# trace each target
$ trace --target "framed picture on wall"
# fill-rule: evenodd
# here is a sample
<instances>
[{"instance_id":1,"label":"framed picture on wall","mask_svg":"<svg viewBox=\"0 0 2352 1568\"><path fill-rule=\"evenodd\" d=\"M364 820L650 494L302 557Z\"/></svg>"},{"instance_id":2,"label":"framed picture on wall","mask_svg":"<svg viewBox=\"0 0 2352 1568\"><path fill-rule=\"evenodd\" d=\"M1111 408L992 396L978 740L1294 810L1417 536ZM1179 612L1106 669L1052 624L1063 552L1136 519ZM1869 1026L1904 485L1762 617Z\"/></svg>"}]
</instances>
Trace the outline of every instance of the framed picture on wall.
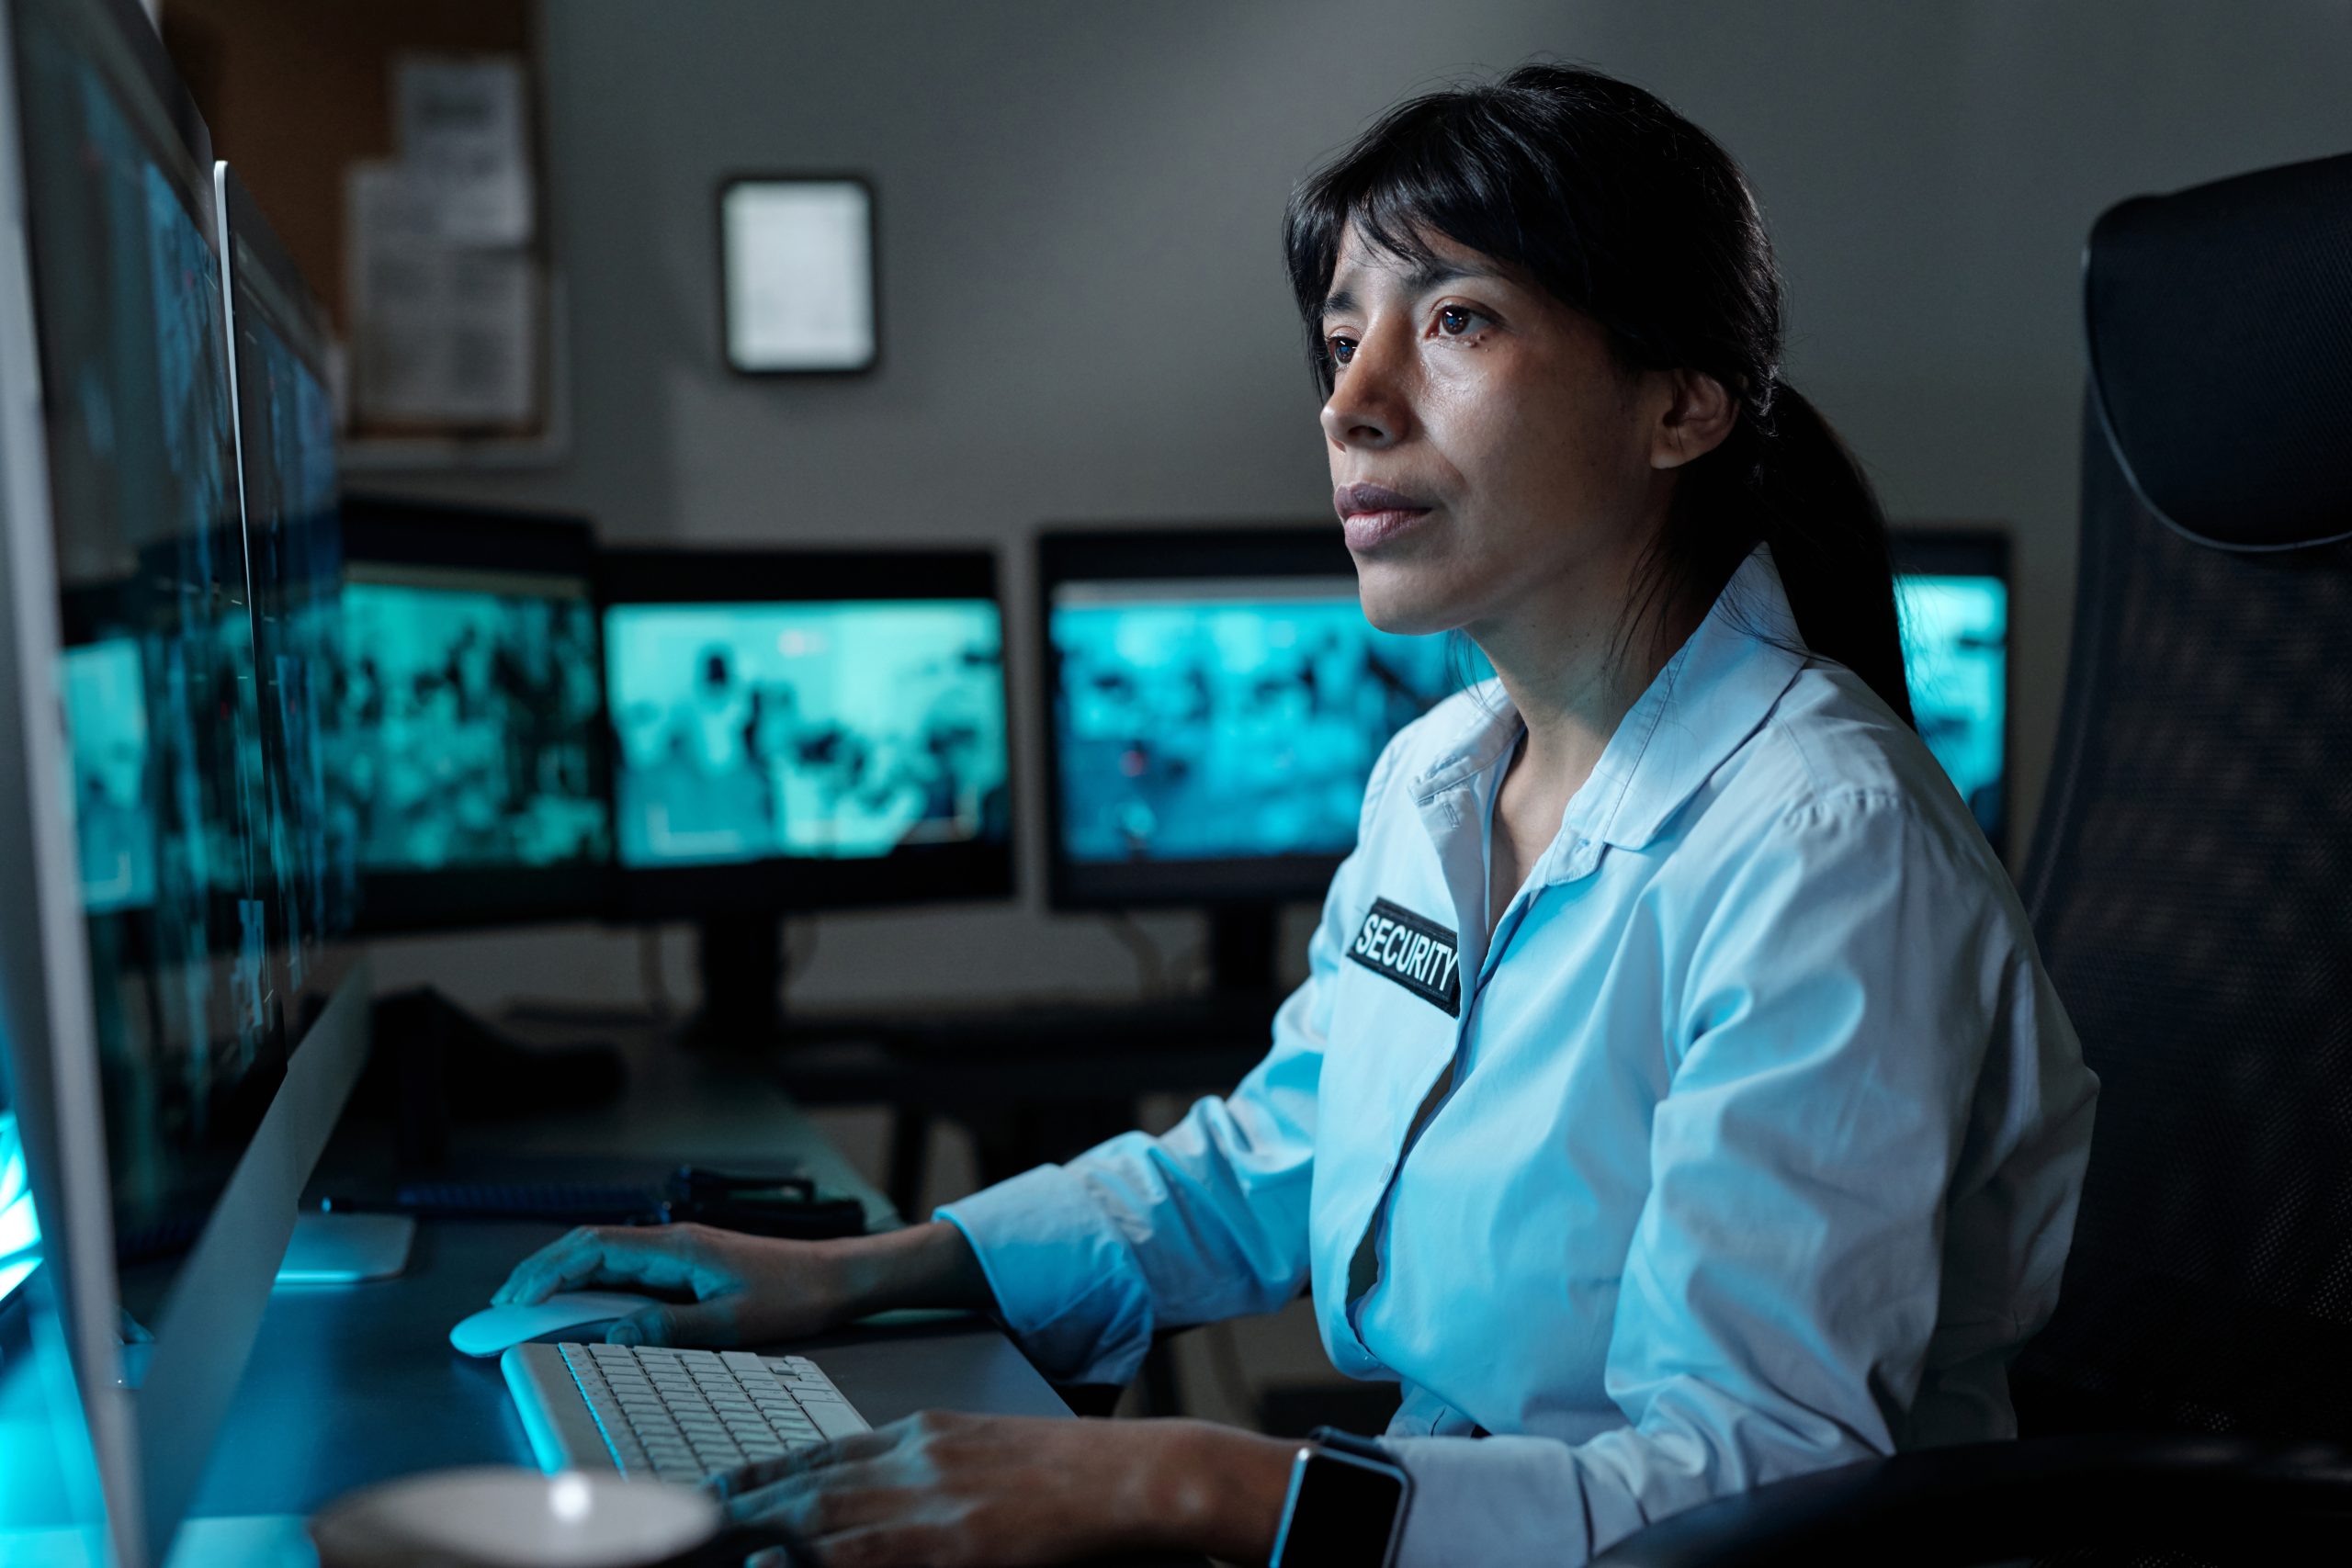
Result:
<instances>
[{"instance_id":1,"label":"framed picture on wall","mask_svg":"<svg viewBox=\"0 0 2352 1568\"><path fill-rule=\"evenodd\" d=\"M873 187L857 175L745 175L723 181L718 193L722 340L728 367L744 375L856 374L873 368L878 357L877 274L875 258Z\"/></svg>"}]
</instances>

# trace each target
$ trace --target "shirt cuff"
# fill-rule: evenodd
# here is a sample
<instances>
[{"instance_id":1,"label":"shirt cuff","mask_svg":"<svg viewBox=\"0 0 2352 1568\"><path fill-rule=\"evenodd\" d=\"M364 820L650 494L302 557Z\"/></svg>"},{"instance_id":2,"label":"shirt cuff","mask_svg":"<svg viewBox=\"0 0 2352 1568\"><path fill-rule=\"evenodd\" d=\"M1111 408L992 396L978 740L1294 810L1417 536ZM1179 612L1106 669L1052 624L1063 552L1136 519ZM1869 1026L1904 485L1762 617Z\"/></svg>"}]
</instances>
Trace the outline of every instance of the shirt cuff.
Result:
<instances>
[{"instance_id":1,"label":"shirt cuff","mask_svg":"<svg viewBox=\"0 0 2352 1568\"><path fill-rule=\"evenodd\" d=\"M933 1218L955 1225L972 1247L997 1303L998 1316L1046 1378L1060 1382L1125 1383L1136 1375L1151 1341L1152 1321L1148 1293L1131 1249L1111 1221L1087 1195L1084 1181L1066 1168L1046 1164L934 1211Z\"/></svg>"},{"instance_id":2,"label":"shirt cuff","mask_svg":"<svg viewBox=\"0 0 2352 1568\"><path fill-rule=\"evenodd\" d=\"M1412 1488L1394 1568L1433 1568L1463 1562L1537 1562L1572 1568L1642 1524L1630 1507L1609 1509L1608 1500L1590 1497L1569 1445L1556 1439L1521 1436L1385 1438L1381 1444L1409 1474Z\"/></svg>"}]
</instances>

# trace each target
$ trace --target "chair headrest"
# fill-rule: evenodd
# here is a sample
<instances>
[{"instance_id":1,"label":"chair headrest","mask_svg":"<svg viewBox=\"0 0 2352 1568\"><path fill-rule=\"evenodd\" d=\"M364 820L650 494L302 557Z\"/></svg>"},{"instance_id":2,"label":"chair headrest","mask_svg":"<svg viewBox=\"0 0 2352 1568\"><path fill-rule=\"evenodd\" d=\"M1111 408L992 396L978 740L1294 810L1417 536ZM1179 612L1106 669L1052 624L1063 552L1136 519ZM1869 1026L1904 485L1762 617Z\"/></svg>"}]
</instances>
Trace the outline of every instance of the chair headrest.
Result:
<instances>
[{"instance_id":1,"label":"chair headrest","mask_svg":"<svg viewBox=\"0 0 2352 1568\"><path fill-rule=\"evenodd\" d=\"M2094 225L2085 254L2085 306L2092 396L2120 468L2142 501L2160 518L2199 542L2235 550L2295 548L2352 536L2352 154L2263 170L2163 196L2134 197L2107 210Z\"/></svg>"}]
</instances>

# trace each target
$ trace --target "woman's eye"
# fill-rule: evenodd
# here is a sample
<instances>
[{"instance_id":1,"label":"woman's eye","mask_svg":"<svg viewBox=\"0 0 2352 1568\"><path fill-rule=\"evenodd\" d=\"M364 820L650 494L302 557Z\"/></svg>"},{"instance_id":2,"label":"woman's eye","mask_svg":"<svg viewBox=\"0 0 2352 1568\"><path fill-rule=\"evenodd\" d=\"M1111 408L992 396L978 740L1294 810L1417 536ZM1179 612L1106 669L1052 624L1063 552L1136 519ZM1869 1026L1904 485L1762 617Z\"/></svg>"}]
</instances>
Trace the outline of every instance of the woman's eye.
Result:
<instances>
[{"instance_id":1,"label":"woman's eye","mask_svg":"<svg viewBox=\"0 0 2352 1568\"><path fill-rule=\"evenodd\" d=\"M1466 335L1473 328L1473 323L1483 322L1488 320L1484 313L1465 307L1454 306L1440 307L1436 315L1441 334L1452 336Z\"/></svg>"},{"instance_id":2,"label":"woman's eye","mask_svg":"<svg viewBox=\"0 0 2352 1568\"><path fill-rule=\"evenodd\" d=\"M1328 350L1334 364L1344 365L1349 363L1356 346L1354 340L1340 336L1332 336L1327 340Z\"/></svg>"}]
</instances>

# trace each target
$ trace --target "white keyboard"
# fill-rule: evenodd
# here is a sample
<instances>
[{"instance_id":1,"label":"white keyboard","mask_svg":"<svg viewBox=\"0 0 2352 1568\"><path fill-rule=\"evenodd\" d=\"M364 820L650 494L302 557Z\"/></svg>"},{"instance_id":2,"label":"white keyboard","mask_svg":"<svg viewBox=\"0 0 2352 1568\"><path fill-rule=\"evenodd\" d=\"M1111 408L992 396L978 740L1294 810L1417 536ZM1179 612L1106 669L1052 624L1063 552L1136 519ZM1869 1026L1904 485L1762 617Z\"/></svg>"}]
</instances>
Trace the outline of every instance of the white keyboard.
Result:
<instances>
[{"instance_id":1,"label":"white keyboard","mask_svg":"<svg viewBox=\"0 0 2352 1568\"><path fill-rule=\"evenodd\" d=\"M518 1345L503 1353L500 1364L544 1472L583 1468L666 1483L695 1483L709 1474L870 1428L815 1363L803 1358L672 1348L564 1343Z\"/></svg>"}]
</instances>

